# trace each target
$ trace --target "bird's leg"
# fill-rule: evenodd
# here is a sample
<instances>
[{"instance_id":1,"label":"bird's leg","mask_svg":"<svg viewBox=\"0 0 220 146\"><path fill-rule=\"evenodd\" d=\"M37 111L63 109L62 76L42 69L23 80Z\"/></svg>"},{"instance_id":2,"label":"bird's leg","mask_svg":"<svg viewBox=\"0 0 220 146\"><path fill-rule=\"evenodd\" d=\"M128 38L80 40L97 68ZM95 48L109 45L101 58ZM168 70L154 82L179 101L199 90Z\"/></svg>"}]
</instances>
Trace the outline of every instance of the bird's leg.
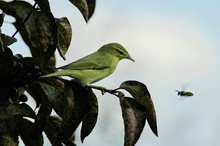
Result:
<instances>
[{"instance_id":1,"label":"bird's leg","mask_svg":"<svg viewBox=\"0 0 220 146\"><path fill-rule=\"evenodd\" d=\"M88 87L95 89L100 90L103 96L106 92L113 94L117 92L116 90L111 90L104 88L106 87L101 86L89 85Z\"/></svg>"},{"instance_id":2,"label":"bird's leg","mask_svg":"<svg viewBox=\"0 0 220 146\"><path fill-rule=\"evenodd\" d=\"M101 90L102 95L104 95L104 93L105 93L107 89L105 87L101 86L89 85L88 87L99 90Z\"/></svg>"}]
</instances>

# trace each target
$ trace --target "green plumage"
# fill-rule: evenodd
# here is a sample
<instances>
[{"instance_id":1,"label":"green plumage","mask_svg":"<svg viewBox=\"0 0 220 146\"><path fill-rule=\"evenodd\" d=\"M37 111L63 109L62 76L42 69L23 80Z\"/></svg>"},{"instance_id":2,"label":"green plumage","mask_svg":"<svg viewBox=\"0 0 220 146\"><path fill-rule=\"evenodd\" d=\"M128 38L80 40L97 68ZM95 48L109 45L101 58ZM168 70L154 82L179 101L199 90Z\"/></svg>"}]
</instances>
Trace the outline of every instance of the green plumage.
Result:
<instances>
[{"instance_id":1,"label":"green plumage","mask_svg":"<svg viewBox=\"0 0 220 146\"><path fill-rule=\"evenodd\" d=\"M123 46L117 43L111 43L103 46L97 51L76 61L64 66L57 69L63 69L60 71L42 76L41 78L47 77L58 76L69 76L73 78L81 84L82 86L89 85L102 79L112 74L117 66L118 62L122 59L129 59L133 61L134 61L130 56Z\"/></svg>"}]
</instances>

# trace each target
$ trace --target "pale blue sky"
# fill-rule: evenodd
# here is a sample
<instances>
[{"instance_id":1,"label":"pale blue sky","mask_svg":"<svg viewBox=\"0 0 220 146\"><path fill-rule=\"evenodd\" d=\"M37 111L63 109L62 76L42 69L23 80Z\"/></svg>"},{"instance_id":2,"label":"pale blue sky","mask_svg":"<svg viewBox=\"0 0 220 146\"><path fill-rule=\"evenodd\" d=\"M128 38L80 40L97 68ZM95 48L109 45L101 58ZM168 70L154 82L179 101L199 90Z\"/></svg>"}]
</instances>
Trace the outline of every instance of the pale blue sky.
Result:
<instances>
[{"instance_id":1,"label":"pale blue sky","mask_svg":"<svg viewBox=\"0 0 220 146\"><path fill-rule=\"evenodd\" d=\"M139 0L134 1L118 0L105 1L97 0L96 10L91 20L86 24L77 9L70 5L71 4L67 1L51 1L51 6L54 13L55 17L60 17L67 16L71 23L73 28L73 37L70 49L66 56L67 61L64 61L58 56L57 66L61 66L73 61L95 51L105 43L116 42L121 43L129 52L136 62L135 63L125 60L121 62L116 70L112 75L96 84L105 86L108 88L116 88L122 82L126 80L132 79L140 81L147 85L150 92L156 108L158 124L159 138L155 137L149 128L147 123L142 135L136 146L198 146L203 145L212 146L216 146L220 145L219 137L220 133L219 87L220 61L219 57L220 51L220 8L219 10L220 2L215 0L206 1L202 0L162 0L158 1L148 0L143 1ZM84 144L80 144L79 137L76 138L78 146L102 146L123 145L123 123L121 117L121 112L117 98L107 94L103 96L98 92L96 92L99 100L99 110L100 112L97 125L89 137L85 139ZM181 84L187 84L187 90L191 91L196 95L192 98L186 99L180 99L174 90L181 90ZM3 32L7 33L9 24L5 24L3 28ZM19 52L17 45L13 45L14 52ZM28 51L24 51L24 54L28 55Z\"/></svg>"}]
</instances>

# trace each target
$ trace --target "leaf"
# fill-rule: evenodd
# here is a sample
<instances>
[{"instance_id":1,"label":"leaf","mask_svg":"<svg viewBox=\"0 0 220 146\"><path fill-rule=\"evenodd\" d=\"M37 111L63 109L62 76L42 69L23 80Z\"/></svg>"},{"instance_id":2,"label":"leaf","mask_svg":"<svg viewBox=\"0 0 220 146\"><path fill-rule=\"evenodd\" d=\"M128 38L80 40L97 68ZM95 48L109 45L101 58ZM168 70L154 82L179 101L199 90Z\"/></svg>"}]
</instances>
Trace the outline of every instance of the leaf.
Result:
<instances>
[{"instance_id":1,"label":"leaf","mask_svg":"<svg viewBox=\"0 0 220 146\"><path fill-rule=\"evenodd\" d=\"M58 86L55 84L56 82L50 82L56 80L44 80L44 82L41 82L40 85L41 85L43 90L48 97L47 97L52 105L53 105L55 111L63 118L61 126L62 127L57 129L56 140L53 140L53 144L56 143L58 144L62 142L70 144L70 145L74 143L72 141L70 138L75 130L73 131L67 126L71 125L71 127L73 123L68 123L68 121L71 121L74 110L73 111L74 105L74 95L71 87L68 80L61 80L64 84L66 86L62 87ZM60 131L64 131L65 134L60 134ZM45 83L48 82L47 84Z\"/></svg>"},{"instance_id":2,"label":"leaf","mask_svg":"<svg viewBox=\"0 0 220 146\"><path fill-rule=\"evenodd\" d=\"M38 82L35 82L31 84L26 87L26 91L33 97L36 103L36 107L37 109L40 105L42 101L42 95L41 97L42 93L39 92L43 90L42 89Z\"/></svg>"},{"instance_id":3,"label":"leaf","mask_svg":"<svg viewBox=\"0 0 220 146\"><path fill-rule=\"evenodd\" d=\"M83 16L86 22L88 22L89 16L89 11L88 6L86 0L69 0L71 3L77 7Z\"/></svg>"},{"instance_id":4,"label":"leaf","mask_svg":"<svg viewBox=\"0 0 220 146\"><path fill-rule=\"evenodd\" d=\"M48 118L52 111L52 107L51 104L48 99L48 95L50 92L48 88L47 91L41 83L36 81L37 82L35 82L28 86L26 90L29 92L32 97L38 101L39 105L37 105L37 107L39 106L40 107L37 114L35 119L33 128L32 130L36 132L30 134L33 134L28 136L31 137L31 138L39 136L44 130L46 123L47 118Z\"/></svg>"},{"instance_id":5,"label":"leaf","mask_svg":"<svg viewBox=\"0 0 220 146\"><path fill-rule=\"evenodd\" d=\"M120 97L122 98L118 98L120 99L120 103L122 111L122 115L124 122L125 129L124 146L133 146L135 144L134 139L135 139L136 121L135 116L133 110L130 105L125 99L124 97Z\"/></svg>"},{"instance_id":6,"label":"leaf","mask_svg":"<svg viewBox=\"0 0 220 146\"><path fill-rule=\"evenodd\" d=\"M6 104L1 104L0 109L0 119L3 120L16 117L29 117L33 118L35 117L35 113L34 112L31 108L31 107L24 103L22 104L14 104L4 103Z\"/></svg>"},{"instance_id":7,"label":"leaf","mask_svg":"<svg viewBox=\"0 0 220 146\"><path fill-rule=\"evenodd\" d=\"M147 113L146 109L145 109L139 105L137 101L131 98L127 97L125 97L126 100L130 105L133 110L136 120L136 124L135 137L134 139L135 143L137 142L144 128L146 121Z\"/></svg>"},{"instance_id":8,"label":"leaf","mask_svg":"<svg viewBox=\"0 0 220 146\"><path fill-rule=\"evenodd\" d=\"M18 41L17 40L17 39L13 37L7 36L9 35L1 34L2 41L4 46L8 46Z\"/></svg>"},{"instance_id":9,"label":"leaf","mask_svg":"<svg viewBox=\"0 0 220 146\"><path fill-rule=\"evenodd\" d=\"M120 89L124 89L130 93L137 101L138 103L147 108L148 106L148 102L152 100L148 100L150 99L150 94L146 86L143 84L139 82L135 81L127 81L123 82L120 86Z\"/></svg>"},{"instance_id":10,"label":"leaf","mask_svg":"<svg viewBox=\"0 0 220 146\"><path fill-rule=\"evenodd\" d=\"M36 129L33 130L35 130L35 134L36 136L43 132L44 128L45 128L46 120L49 116L51 114L52 110L51 101L50 103L48 95L49 96L54 91L50 91L50 88L47 88L40 82L35 81L30 87L29 85L27 89L26 89L34 99L37 99L40 105L40 107L35 120L34 124ZM56 94L55 92L53 95Z\"/></svg>"},{"instance_id":11,"label":"leaf","mask_svg":"<svg viewBox=\"0 0 220 146\"><path fill-rule=\"evenodd\" d=\"M67 140L63 142L66 146L76 146L75 142L74 144L75 138L75 134L71 134L73 135Z\"/></svg>"},{"instance_id":12,"label":"leaf","mask_svg":"<svg viewBox=\"0 0 220 146\"><path fill-rule=\"evenodd\" d=\"M13 138L8 135L1 132L0 135L0 145L3 146L17 146L18 144L18 142L13 139Z\"/></svg>"},{"instance_id":13,"label":"leaf","mask_svg":"<svg viewBox=\"0 0 220 146\"><path fill-rule=\"evenodd\" d=\"M33 134L34 136L36 131L33 129L37 129L34 127L34 123L33 123L30 121L26 119L23 119L23 122L21 131L20 136L22 140L25 145L38 146L43 146L43 136L41 132L39 135L33 137Z\"/></svg>"},{"instance_id":14,"label":"leaf","mask_svg":"<svg viewBox=\"0 0 220 146\"><path fill-rule=\"evenodd\" d=\"M91 89L86 91L88 92L87 93L90 106L90 110L89 111L85 116L82 122L81 137L81 141L83 142L85 138L86 137L91 133L96 124L98 115L98 103L97 99L95 95L92 91Z\"/></svg>"},{"instance_id":15,"label":"leaf","mask_svg":"<svg viewBox=\"0 0 220 146\"><path fill-rule=\"evenodd\" d=\"M72 34L72 29L70 24L67 18L66 17L62 17L64 18L56 19L57 28L58 32L58 40L57 45L60 56L65 60L66 60L65 55L68 50L69 47L71 42Z\"/></svg>"},{"instance_id":16,"label":"leaf","mask_svg":"<svg viewBox=\"0 0 220 146\"><path fill-rule=\"evenodd\" d=\"M68 80L63 80L64 84L65 84L64 91L64 95L63 104L64 104L62 117L63 119L59 130L57 136L57 140L56 138L55 144L58 143L62 142L66 143L66 141L70 145L74 144L74 140L72 141L70 137L73 135L74 131L70 131L72 130L68 128L72 127L69 125L72 123L67 122L72 120L72 116L74 111L75 100L75 96L72 89L70 84ZM64 132L62 135L61 132L64 131Z\"/></svg>"},{"instance_id":17,"label":"leaf","mask_svg":"<svg viewBox=\"0 0 220 146\"><path fill-rule=\"evenodd\" d=\"M132 98L126 97L121 97L120 99L120 103L122 111L123 118L125 126L125 139L124 146L134 146L140 137L141 134L144 128L146 122L147 112L145 108L141 106L140 105L137 101Z\"/></svg>"},{"instance_id":18,"label":"leaf","mask_svg":"<svg viewBox=\"0 0 220 146\"><path fill-rule=\"evenodd\" d=\"M5 14L3 13L4 14L0 14L0 26L1 28L4 21Z\"/></svg>"},{"instance_id":19,"label":"leaf","mask_svg":"<svg viewBox=\"0 0 220 146\"><path fill-rule=\"evenodd\" d=\"M58 134L60 125L61 125L62 119L56 116L51 116L47 119L47 123L45 128L45 132L48 138L52 144L55 142L57 135ZM64 142L65 145L72 146L72 145L75 146L74 142L75 140L75 134L73 134L71 138Z\"/></svg>"},{"instance_id":20,"label":"leaf","mask_svg":"<svg viewBox=\"0 0 220 146\"><path fill-rule=\"evenodd\" d=\"M70 105L67 104L68 100L67 95L65 95L64 89L65 91L65 86L64 82L62 82L56 79L51 78L49 79L43 80L43 79L41 80L40 85L41 86L44 93L46 94L49 101L52 105L53 108L57 114L61 117L63 117L64 112L65 114L64 108Z\"/></svg>"},{"instance_id":21,"label":"leaf","mask_svg":"<svg viewBox=\"0 0 220 146\"><path fill-rule=\"evenodd\" d=\"M36 29L33 15L31 15L27 21L21 28L19 32L24 41L28 46L30 49L31 53L33 57L38 57L42 56L43 50L43 48L40 48L37 35L36 34L38 33ZM30 5L30 3L22 1L12 1L7 3L3 1L0 1L0 9L5 13L12 16L16 19L16 22L13 23L16 28L17 29L18 29L28 14L32 9L32 5ZM22 49L21 47L20 49Z\"/></svg>"},{"instance_id":22,"label":"leaf","mask_svg":"<svg viewBox=\"0 0 220 146\"><path fill-rule=\"evenodd\" d=\"M34 123L35 128L35 132L34 132L32 137L34 137L40 135L44 130L46 124L46 120L50 115L52 111L52 109L51 105L48 100L47 96L43 96L42 98L42 102L36 117Z\"/></svg>"},{"instance_id":23,"label":"leaf","mask_svg":"<svg viewBox=\"0 0 220 146\"><path fill-rule=\"evenodd\" d=\"M96 0L86 0L87 2L88 7L89 11L89 15L88 18L89 20L92 16L94 12L96 3Z\"/></svg>"},{"instance_id":24,"label":"leaf","mask_svg":"<svg viewBox=\"0 0 220 146\"><path fill-rule=\"evenodd\" d=\"M153 132L156 136L158 136L156 120L156 114L153 102L150 97L150 95L149 91L148 91L146 86L142 83L135 81L126 81L121 84L119 88L122 89L124 89L129 92L140 105L146 109L147 115L147 119L150 127Z\"/></svg>"},{"instance_id":25,"label":"leaf","mask_svg":"<svg viewBox=\"0 0 220 146\"><path fill-rule=\"evenodd\" d=\"M55 142L59 129L60 125L61 125L62 119L60 117L54 116L50 116L47 120L45 128L45 132L48 138L52 144Z\"/></svg>"},{"instance_id":26,"label":"leaf","mask_svg":"<svg viewBox=\"0 0 220 146\"><path fill-rule=\"evenodd\" d=\"M49 100L49 101L52 105L56 113L60 116L63 114L63 110L64 102L63 104L61 100L64 98L63 95L64 86L63 82L60 81L56 79L52 78L44 78L46 79L41 79L38 81L36 81L26 87L27 92L34 98L37 104L36 108L39 107L42 102L42 98L45 98ZM30 59L29 62L31 61ZM28 61L27 59L26 61Z\"/></svg>"},{"instance_id":27,"label":"leaf","mask_svg":"<svg viewBox=\"0 0 220 146\"><path fill-rule=\"evenodd\" d=\"M22 124L23 126L22 120L23 122L23 117L19 116L17 116L7 119L1 119L0 122L0 131L8 135L16 141L18 141L18 137L20 134Z\"/></svg>"},{"instance_id":28,"label":"leaf","mask_svg":"<svg viewBox=\"0 0 220 146\"><path fill-rule=\"evenodd\" d=\"M71 87L71 85L69 81L68 80L64 80L65 87L64 88L64 100L65 98L64 102L64 106L65 105L63 109L64 111L62 118L63 116L63 118L66 117L70 118L75 104L74 101L75 103L75 96Z\"/></svg>"},{"instance_id":29,"label":"leaf","mask_svg":"<svg viewBox=\"0 0 220 146\"><path fill-rule=\"evenodd\" d=\"M56 143L54 144L58 144L70 138L77 128L85 116L89 111L90 107L88 99L87 91L87 87L83 87L73 80L72 79L69 83L73 91L74 95L74 106L72 110L70 110L63 115L63 120L61 124L60 131L57 137Z\"/></svg>"},{"instance_id":30,"label":"leaf","mask_svg":"<svg viewBox=\"0 0 220 146\"><path fill-rule=\"evenodd\" d=\"M4 52L4 46L3 41L1 37L2 36L1 29L0 27L0 52Z\"/></svg>"},{"instance_id":31,"label":"leaf","mask_svg":"<svg viewBox=\"0 0 220 146\"><path fill-rule=\"evenodd\" d=\"M10 49L6 47L5 49L4 47L4 51L0 50L0 69L1 71L5 71L6 72L11 70L13 66L14 61L14 57L12 52L11 49Z\"/></svg>"},{"instance_id":32,"label":"leaf","mask_svg":"<svg viewBox=\"0 0 220 146\"><path fill-rule=\"evenodd\" d=\"M10 98L11 98L9 94L13 92L10 92L10 89L6 88L5 87L4 82L3 84L4 80L2 83L2 79L0 79L0 92L1 98L0 99L0 103L10 103Z\"/></svg>"},{"instance_id":33,"label":"leaf","mask_svg":"<svg viewBox=\"0 0 220 146\"><path fill-rule=\"evenodd\" d=\"M53 56L56 49L57 43L57 28L55 20L52 13L47 11L34 11L35 21L37 32L39 43L41 48L43 48L44 54L46 59L50 59Z\"/></svg>"}]
</instances>

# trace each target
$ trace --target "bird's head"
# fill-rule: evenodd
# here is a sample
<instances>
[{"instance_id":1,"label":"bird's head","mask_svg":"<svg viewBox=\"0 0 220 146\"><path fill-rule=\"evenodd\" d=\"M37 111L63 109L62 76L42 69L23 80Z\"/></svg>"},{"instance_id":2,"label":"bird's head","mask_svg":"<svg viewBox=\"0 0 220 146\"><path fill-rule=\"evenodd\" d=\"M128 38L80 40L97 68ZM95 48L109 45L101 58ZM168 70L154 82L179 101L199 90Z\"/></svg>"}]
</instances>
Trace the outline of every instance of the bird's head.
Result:
<instances>
[{"instance_id":1,"label":"bird's head","mask_svg":"<svg viewBox=\"0 0 220 146\"><path fill-rule=\"evenodd\" d=\"M103 51L107 53L110 53L118 58L120 59L118 60L124 59L128 59L132 61L134 61L134 59L132 59L126 49L121 45L117 43L111 43L107 44L103 46L99 49L99 51Z\"/></svg>"}]
</instances>

